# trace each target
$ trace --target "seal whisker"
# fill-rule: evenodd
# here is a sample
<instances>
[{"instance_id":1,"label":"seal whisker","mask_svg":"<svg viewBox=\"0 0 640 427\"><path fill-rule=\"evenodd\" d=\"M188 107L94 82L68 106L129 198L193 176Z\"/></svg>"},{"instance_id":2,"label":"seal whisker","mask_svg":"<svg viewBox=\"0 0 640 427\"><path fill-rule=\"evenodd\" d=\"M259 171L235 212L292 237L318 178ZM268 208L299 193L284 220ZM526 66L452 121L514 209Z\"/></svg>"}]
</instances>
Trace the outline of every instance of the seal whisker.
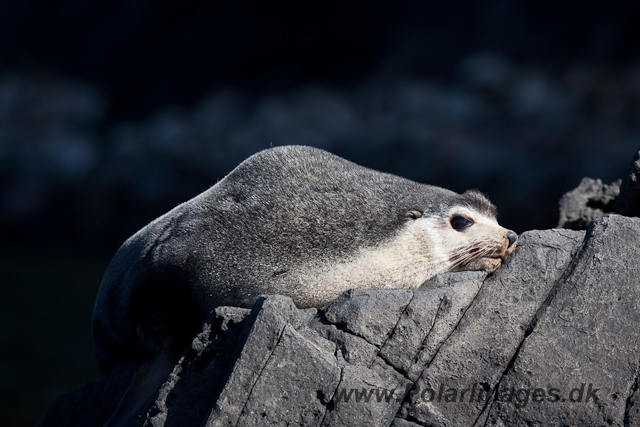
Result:
<instances>
[{"instance_id":1,"label":"seal whisker","mask_svg":"<svg viewBox=\"0 0 640 427\"><path fill-rule=\"evenodd\" d=\"M456 268L462 265L467 264L475 259L476 255L475 254L471 254L467 252L464 252L454 263L451 268Z\"/></svg>"},{"instance_id":2,"label":"seal whisker","mask_svg":"<svg viewBox=\"0 0 640 427\"><path fill-rule=\"evenodd\" d=\"M455 253L450 258L453 262L450 268L452 270L469 263L489 255L489 256L496 252L496 249L493 242L489 240L483 240L467 245L465 245L457 249Z\"/></svg>"}]
</instances>

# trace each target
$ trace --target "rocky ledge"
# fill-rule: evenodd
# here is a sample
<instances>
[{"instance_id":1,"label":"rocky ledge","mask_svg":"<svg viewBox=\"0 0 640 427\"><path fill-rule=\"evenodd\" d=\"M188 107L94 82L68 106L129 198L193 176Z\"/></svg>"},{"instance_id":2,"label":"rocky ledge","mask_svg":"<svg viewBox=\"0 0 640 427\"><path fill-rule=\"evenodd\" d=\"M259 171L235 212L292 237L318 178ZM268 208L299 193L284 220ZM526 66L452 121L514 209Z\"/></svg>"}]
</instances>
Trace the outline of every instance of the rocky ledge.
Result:
<instances>
[{"instance_id":1,"label":"rocky ledge","mask_svg":"<svg viewBox=\"0 0 640 427\"><path fill-rule=\"evenodd\" d=\"M577 217L587 208L600 210L586 230L533 230L521 234L515 253L492 275L476 272L453 273L437 276L415 291L370 289L349 291L322 309L298 310L287 296L263 296L251 310L223 306L213 311L137 421L137 426L222 426L285 425L352 426L605 425L628 426L640 425L640 394L638 387L640 348L640 219L607 213L577 189L583 202L572 202L573 214L565 207L565 215ZM120 366L100 382L89 383L55 401L40 421L40 425L88 426L105 424L131 380L134 366ZM636 156L622 191L600 191L600 195L630 209L636 200L638 160Z\"/></svg>"},{"instance_id":2,"label":"rocky ledge","mask_svg":"<svg viewBox=\"0 0 640 427\"><path fill-rule=\"evenodd\" d=\"M298 310L288 297L266 295L250 310L224 306L214 310L144 414L140 414L140 426L299 425L407 425L640 425L638 382L640 345L640 219L613 215L596 220L586 232L557 229L522 233L515 254L490 277L478 272L453 273L437 276L417 291L368 289L349 291L323 309ZM58 399L41 420L41 425L103 425L127 386L134 368L125 365L97 383L90 383Z\"/></svg>"}]
</instances>

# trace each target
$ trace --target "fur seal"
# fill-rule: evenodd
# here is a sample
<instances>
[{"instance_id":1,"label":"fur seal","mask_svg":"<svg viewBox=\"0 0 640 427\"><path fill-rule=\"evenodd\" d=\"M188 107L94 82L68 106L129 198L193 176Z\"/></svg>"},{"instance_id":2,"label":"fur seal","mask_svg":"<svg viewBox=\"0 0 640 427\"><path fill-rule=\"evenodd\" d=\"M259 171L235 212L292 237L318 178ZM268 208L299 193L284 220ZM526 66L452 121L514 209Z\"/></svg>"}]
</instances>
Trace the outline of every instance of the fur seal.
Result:
<instances>
[{"instance_id":1,"label":"fur seal","mask_svg":"<svg viewBox=\"0 0 640 427\"><path fill-rule=\"evenodd\" d=\"M496 208L479 192L472 190L462 194L365 168L322 150L303 146L284 146L265 150L248 158L214 186L153 221L127 240L116 253L104 276L96 300L93 319L93 335L98 361L105 374L116 366L167 352L169 359L176 359L212 309L222 305L250 307L261 294L280 294L290 296L299 308L323 306L346 290L354 288L417 288L430 277L446 271L475 270L494 271L515 248L517 235L496 222Z\"/></svg>"}]
</instances>

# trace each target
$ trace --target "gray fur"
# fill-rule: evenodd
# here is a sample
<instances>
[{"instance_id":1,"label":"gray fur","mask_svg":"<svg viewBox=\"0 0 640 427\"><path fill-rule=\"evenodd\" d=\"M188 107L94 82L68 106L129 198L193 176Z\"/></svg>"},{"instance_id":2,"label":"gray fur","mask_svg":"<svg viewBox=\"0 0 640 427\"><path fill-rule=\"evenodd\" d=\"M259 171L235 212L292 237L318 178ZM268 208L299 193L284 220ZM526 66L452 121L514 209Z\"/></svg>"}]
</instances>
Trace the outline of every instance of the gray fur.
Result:
<instances>
[{"instance_id":1,"label":"gray fur","mask_svg":"<svg viewBox=\"0 0 640 427\"><path fill-rule=\"evenodd\" d=\"M495 207L480 193L473 191L460 194L438 187L421 184L396 176L368 169L321 150L303 146L285 146L262 151L247 159L216 185L153 221L126 241L115 255L103 279L94 310L93 331L98 358L104 372L116 365L138 359L141 352L156 353L166 346L165 337L172 337L177 341L190 338L211 309L221 305L250 307L262 294L285 294L296 300L296 286L281 280L292 268L310 260L336 261L353 255L361 248L373 248L393 238L411 218L408 212L417 211L427 217L443 215L454 205L465 205L495 217Z\"/></svg>"}]
</instances>

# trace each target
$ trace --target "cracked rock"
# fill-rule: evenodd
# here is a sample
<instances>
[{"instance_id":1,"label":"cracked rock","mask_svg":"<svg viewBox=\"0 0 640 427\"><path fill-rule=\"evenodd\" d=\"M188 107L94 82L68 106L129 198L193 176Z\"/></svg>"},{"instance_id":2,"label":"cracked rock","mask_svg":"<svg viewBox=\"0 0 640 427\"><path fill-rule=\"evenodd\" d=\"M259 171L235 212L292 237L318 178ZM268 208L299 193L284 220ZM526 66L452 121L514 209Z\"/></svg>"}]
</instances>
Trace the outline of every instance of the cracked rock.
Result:
<instances>
[{"instance_id":1,"label":"cracked rock","mask_svg":"<svg viewBox=\"0 0 640 427\"><path fill-rule=\"evenodd\" d=\"M524 341L512 366L502 379L499 390L522 390L509 402L507 392L503 393L505 401L495 401L490 410L489 425L496 425L500 419L505 425L555 425L560 420L569 425L635 425L625 423L628 402L637 378L640 356L640 265L628 259L640 260L640 219L612 215L594 222L569 276L560 285L555 297L539 320L533 333ZM532 393L538 390L535 400ZM551 387L557 389L550 394Z\"/></svg>"},{"instance_id":2,"label":"cracked rock","mask_svg":"<svg viewBox=\"0 0 640 427\"><path fill-rule=\"evenodd\" d=\"M466 309L482 285L486 273L476 272L465 272L440 275L424 284L414 295L411 301L402 312L400 318L391 335L382 348L380 354L386 361L415 381L442 343L455 327Z\"/></svg>"},{"instance_id":3,"label":"cracked rock","mask_svg":"<svg viewBox=\"0 0 640 427\"><path fill-rule=\"evenodd\" d=\"M387 290L373 289L358 289L347 291L328 305L325 311L325 318L330 322L345 330L363 338L377 347L381 347L392 332L399 320L401 314L413 297L413 292L405 289L391 289Z\"/></svg>"},{"instance_id":4,"label":"cracked rock","mask_svg":"<svg viewBox=\"0 0 640 427\"><path fill-rule=\"evenodd\" d=\"M336 356L341 367L346 364L370 366L376 358L379 349L360 337L338 329L335 325L330 324L324 319L320 317L316 317L308 325L315 330L322 336L335 343L337 347Z\"/></svg>"},{"instance_id":5,"label":"cracked rock","mask_svg":"<svg viewBox=\"0 0 640 427\"><path fill-rule=\"evenodd\" d=\"M236 396L247 401L236 426L256 426L264 422L270 425L279 425L290 424L307 426L320 425L325 413L325 405L332 398L340 380L340 369L334 356L334 344L319 337L314 340L295 330L292 325L287 325L273 353L247 397ZM206 426L225 425L210 419ZM321 339L326 343L318 343Z\"/></svg>"},{"instance_id":6,"label":"cracked rock","mask_svg":"<svg viewBox=\"0 0 640 427\"><path fill-rule=\"evenodd\" d=\"M521 235L514 255L503 266L487 279L463 317L418 380L403 411L410 419L429 425L473 425L485 406L483 401L469 400L474 384L478 387L493 387L498 383L536 314L544 303L570 263L574 252L581 243L584 233L566 230L527 231ZM438 397L430 398L433 390ZM453 400L462 400L457 404L452 404ZM446 390L451 390L446 399ZM461 393L466 390L466 396Z\"/></svg>"},{"instance_id":7,"label":"cracked rock","mask_svg":"<svg viewBox=\"0 0 640 427\"><path fill-rule=\"evenodd\" d=\"M207 426L237 424L247 399L280 339L286 326L297 317L297 309L289 297L273 296L258 301L251 314L255 318L242 349L229 374L212 410L207 422Z\"/></svg>"},{"instance_id":8,"label":"cracked rock","mask_svg":"<svg viewBox=\"0 0 640 427\"><path fill-rule=\"evenodd\" d=\"M408 386L412 383L392 369L386 367L384 363L374 363L370 369L363 366L347 366L343 368L340 384L332 401L332 407L324 419L323 426L389 426L393 421L399 409Z\"/></svg>"},{"instance_id":9,"label":"cracked rock","mask_svg":"<svg viewBox=\"0 0 640 427\"><path fill-rule=\"evenodd\" d=\"M157 427L253 425L379 426L576 425L638 425L638 374L640 363L640 219L611 215L594 221L587 232L562 229L534 230L521 234L515 253L495 273L468 272L443 274L428 281L419 290L393 289L350 290L321 310L298 310L287 296L262 296L251 310L219 306L210 315L170 373L131 424ZM121 366L98 383L90 383L56 400L38 425L101 426L107 421L132 378L134 366Z\"/></svg>"}]
</instances>

